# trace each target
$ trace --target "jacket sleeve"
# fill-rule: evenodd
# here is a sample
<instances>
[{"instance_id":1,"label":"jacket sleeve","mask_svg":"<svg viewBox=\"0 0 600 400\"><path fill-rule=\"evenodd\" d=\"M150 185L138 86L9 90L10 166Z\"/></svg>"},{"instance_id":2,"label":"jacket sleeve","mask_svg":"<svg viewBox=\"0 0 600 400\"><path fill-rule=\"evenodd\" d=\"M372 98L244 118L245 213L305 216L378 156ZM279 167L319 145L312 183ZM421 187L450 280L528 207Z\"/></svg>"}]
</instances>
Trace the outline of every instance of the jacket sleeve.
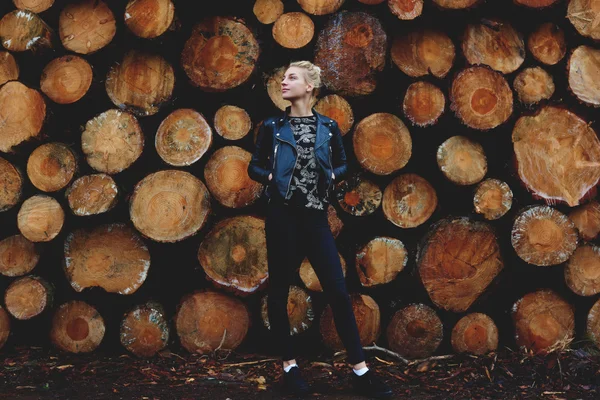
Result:
<instances>
[{"instance_id":1,"label":"jacket sleeve","mask_svg":"<svg viewBox=\"0 0 600 400\"><path fill-rule=\"evenodd\" d=\"M332 154L333 172L335 176L334 181L340 181L346 178L348 170L346 155L343 142L343 138L338 126L337 122L334 121L331 127L332 134L331 143Z\"/></svg>"},{"instance_id":2,"label":"jacket sleeve","mask_svg":"<svg viewBox=\"0 0 600 400\"><path fill-rule=\"evenodd\" d=\"M264 120L259 129L254 151L247 169L248 174L250 178L265 185L268 185L269 181L268 177L271 172L268 161L271 150L272 135L267 127L267 120Z\"/></svg>"}]
</instances>

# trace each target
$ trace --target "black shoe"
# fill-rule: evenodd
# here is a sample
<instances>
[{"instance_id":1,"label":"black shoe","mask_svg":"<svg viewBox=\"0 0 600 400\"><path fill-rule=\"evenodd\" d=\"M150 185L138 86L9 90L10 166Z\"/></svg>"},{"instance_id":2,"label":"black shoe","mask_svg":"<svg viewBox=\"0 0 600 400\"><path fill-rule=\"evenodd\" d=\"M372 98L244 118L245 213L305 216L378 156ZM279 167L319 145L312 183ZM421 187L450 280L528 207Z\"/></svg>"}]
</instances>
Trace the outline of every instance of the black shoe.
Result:
<instances>
[{"instance_id":1,"label":"black shoe","mask_svg":"<svg viewBox=\"0 0 600 400\"><path fill-rule=\"evenodd\" d=\"M288 372L284 372L283 377L283 390L286 394L305 395L311 391L309 386L302 376L300 370L297 366L293 366Z\"/></svg>"},{"instance_id":2,"label":"black shoe","mask_svg":"<svg viewBox=\"0 0 600 400\"><path fill-rule=\"evenodd\" d=\"M374 398L386 398L391 397L393 393L390 387L385 383L370 369L366 373L360 376L356 375L356 373L352 372L352 385L356 394Z\"/></svg>"}]
</instances>

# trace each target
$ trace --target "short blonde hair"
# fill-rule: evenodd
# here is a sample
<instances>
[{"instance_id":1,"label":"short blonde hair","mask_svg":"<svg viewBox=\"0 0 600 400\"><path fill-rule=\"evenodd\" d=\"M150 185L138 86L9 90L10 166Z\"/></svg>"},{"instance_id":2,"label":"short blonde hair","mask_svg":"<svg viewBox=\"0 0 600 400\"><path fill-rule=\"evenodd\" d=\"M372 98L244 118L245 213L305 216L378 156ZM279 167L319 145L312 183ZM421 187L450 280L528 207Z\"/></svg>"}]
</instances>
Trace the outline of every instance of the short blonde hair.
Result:
<instances>
[{"instance_id":1,"label":"short blonde hair","mask_svg":"<svg viewBox=\"0 0 600 400\"><path fill-rule=\"evenodd\" d=\"M312 84L314 88L312 92L313 98L316 97L322 84L321 77L321 68L309 61L303 60L301 61L295 61L290 63L287 68L293 67L297 67L301 68L305 70L305 78L308 83Z\"/></svg>"}]
</instances>

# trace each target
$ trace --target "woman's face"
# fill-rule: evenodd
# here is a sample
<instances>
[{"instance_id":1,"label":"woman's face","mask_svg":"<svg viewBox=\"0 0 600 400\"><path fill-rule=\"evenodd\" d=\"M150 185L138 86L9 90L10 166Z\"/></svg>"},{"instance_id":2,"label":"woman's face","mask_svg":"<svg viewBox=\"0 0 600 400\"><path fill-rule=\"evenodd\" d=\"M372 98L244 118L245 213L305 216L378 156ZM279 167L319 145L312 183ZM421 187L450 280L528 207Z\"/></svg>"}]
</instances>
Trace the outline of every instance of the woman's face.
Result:
<instances>
[{"instance_id":1,"label":"woman's face","mask_svg":"<svg viewBox=\"0 0 600 400\"><path fill-rule=\"evenodd\" d=\"M310 97L313 86L306 82L304 70L299 67L289 67L285 73L281 85L283 99L291 101L291 100L301 98L306 96Z\"/></svg>"}]
</instances>

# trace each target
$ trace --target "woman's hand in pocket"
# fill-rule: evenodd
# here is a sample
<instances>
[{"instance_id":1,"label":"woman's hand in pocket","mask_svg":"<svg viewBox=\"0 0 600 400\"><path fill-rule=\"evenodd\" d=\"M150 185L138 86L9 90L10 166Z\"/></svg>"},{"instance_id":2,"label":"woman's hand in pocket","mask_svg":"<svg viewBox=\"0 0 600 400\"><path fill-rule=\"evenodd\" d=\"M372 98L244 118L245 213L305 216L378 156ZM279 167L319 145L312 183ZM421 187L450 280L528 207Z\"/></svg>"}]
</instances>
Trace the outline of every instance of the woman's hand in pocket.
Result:
<instances>
[{"instance_id":1,"label":"woman's hand in pocket","mask_svg":"<svg viewBox=\"0 0 600 400\"><path fill-rule=\"evenodd\" d=\"M268 180L271 181L272 179L272 173L270 173L268 177Z\"/></svg>"}]
</instances>

